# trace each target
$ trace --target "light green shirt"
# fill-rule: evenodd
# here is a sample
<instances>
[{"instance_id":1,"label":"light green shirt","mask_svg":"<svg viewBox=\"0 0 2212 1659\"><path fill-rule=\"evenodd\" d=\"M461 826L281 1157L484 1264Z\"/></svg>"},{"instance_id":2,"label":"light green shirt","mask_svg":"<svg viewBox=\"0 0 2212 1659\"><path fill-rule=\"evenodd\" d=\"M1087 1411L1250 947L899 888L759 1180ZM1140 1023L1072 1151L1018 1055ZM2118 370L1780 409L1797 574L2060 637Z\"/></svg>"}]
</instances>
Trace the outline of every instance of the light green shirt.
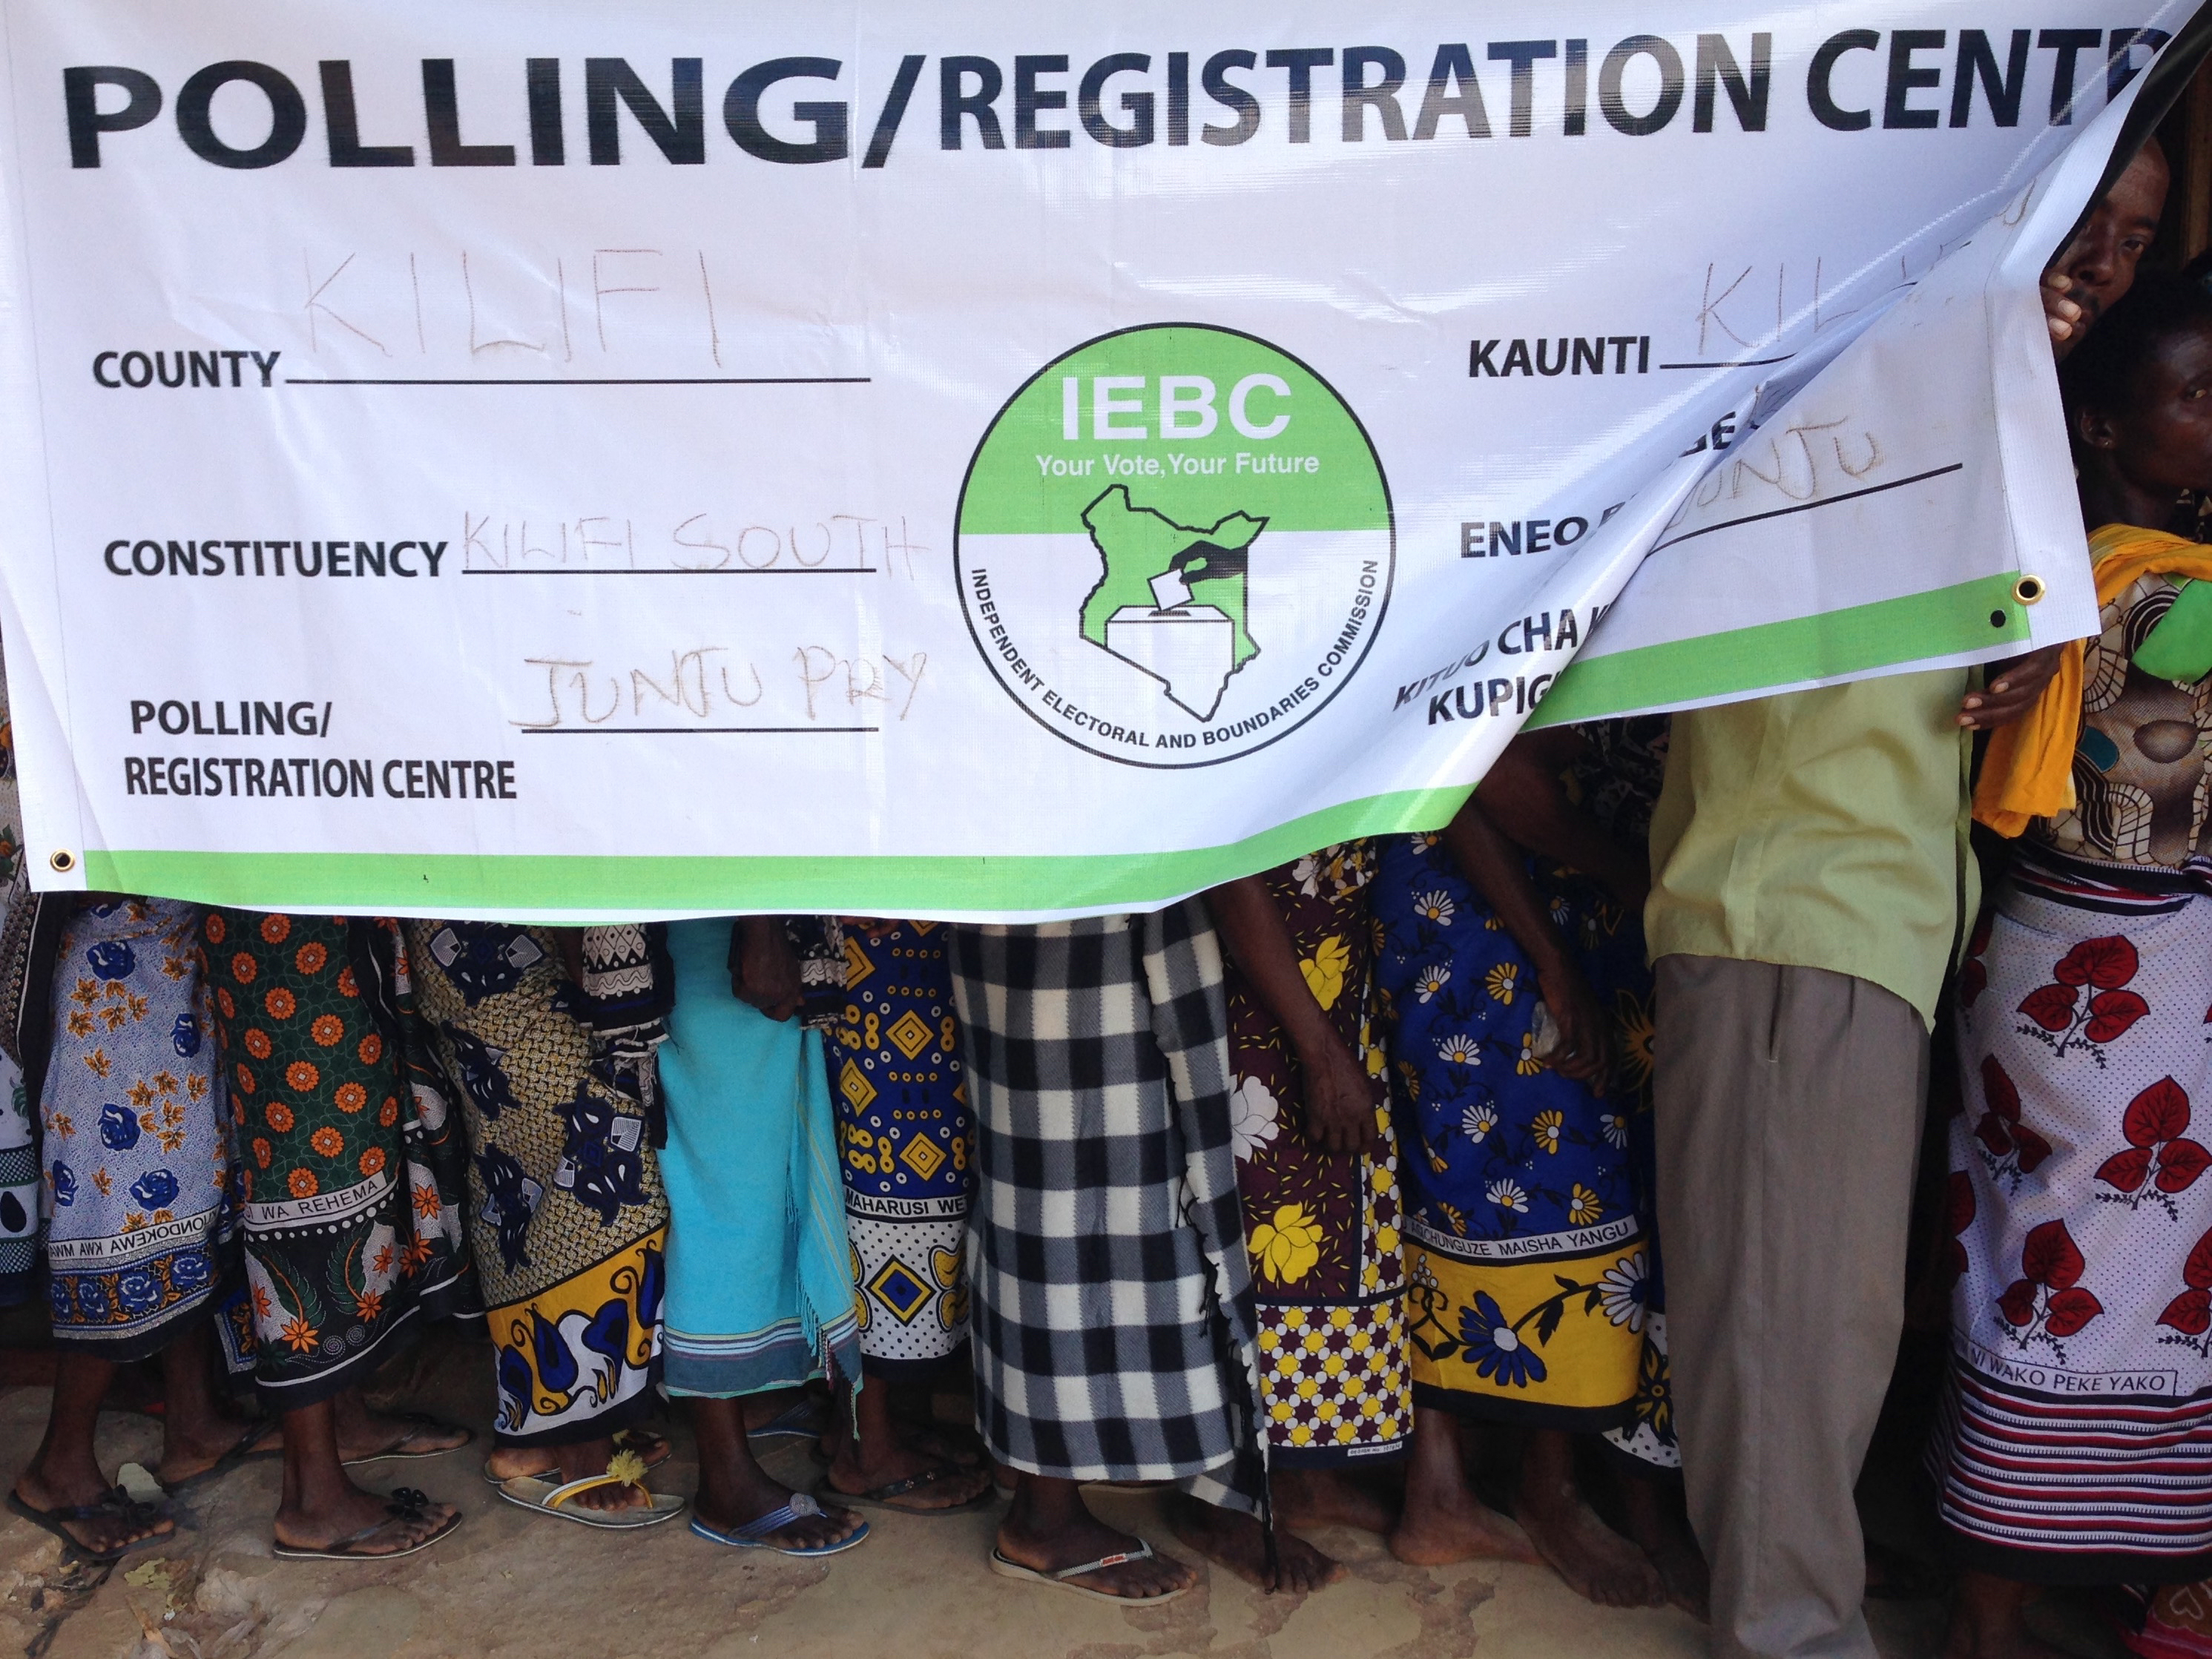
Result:
<instances>
[{"instance_id":1,"label":"light green shirt","mask_svg":"<svg viewBox=\"0 0 2212 1659\"><path fill-rule=\"evenodd\" d=\"M1962 930L1978 904L1978 875L1969 848L1971 734L1955 724L1968 671L1944 670L1892 676L1677 714L1673 720L1665 781L1650 833L1654 883L1644 919L1651 957L1680 953L1827 969L1875 982L1911 1003L1932 1026L1935 1004Z\"/></svg>"}]
</instances>

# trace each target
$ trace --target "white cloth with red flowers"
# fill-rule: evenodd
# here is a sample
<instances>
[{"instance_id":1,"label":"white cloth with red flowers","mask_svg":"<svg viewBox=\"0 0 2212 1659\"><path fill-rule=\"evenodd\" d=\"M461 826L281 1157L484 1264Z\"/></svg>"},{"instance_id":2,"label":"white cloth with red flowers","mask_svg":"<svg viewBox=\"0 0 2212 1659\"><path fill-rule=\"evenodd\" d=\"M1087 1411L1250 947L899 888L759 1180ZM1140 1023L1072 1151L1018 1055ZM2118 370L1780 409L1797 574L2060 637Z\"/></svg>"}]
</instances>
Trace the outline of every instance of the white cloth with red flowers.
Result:
<instances>
[{"instance_id":1,"label":"white cloth with red flowers","mask_svg":"<svg viewBox=\"0 0 2212 1659\"><path fill-rule=\"evenodd\" d=\"M2212 905L2193 871L2124 872L2049 859L2024 857L1983 923L1960 975L1958 1000L1962 1109L1950 1128L1949 1224L1954 1270L1953 1384L1935 1452L1943 1477L1942 1513L1972 1566L2044 1582L2166 1582L2203 1575L2212 1551Z\"/></svg>"}]
</instances>

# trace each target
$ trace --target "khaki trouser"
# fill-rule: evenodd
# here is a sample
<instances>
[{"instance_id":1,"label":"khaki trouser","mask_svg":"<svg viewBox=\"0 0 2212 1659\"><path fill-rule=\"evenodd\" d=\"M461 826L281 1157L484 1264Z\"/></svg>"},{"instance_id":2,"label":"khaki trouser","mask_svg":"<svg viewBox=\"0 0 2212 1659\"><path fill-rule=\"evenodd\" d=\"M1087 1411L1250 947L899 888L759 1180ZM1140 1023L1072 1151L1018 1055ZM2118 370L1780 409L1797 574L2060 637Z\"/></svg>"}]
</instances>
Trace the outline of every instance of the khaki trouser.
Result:
<instances>
[{"instance_id":1,"label":"khaki trouser","mask_svg":"<svg viewBox=\"0 0 2212 1659\"><path fill-rule=\"evenodd\" d=\"M1792 1659L1873 1659L1875 1650L1863 1616L1864 1551L1852 1492L1893 1370L1900 1332L1907 1226L1929 1053L1926 1029L1911 1005L1870 981L1823 969L1676 954L1656 963L1656 1112L1660 1231L1665 1260L1672 1385L1692 1524L1712 1567L1712 1651L1720 1657L1788 1656Z\"/></svg>"}]
</instances>

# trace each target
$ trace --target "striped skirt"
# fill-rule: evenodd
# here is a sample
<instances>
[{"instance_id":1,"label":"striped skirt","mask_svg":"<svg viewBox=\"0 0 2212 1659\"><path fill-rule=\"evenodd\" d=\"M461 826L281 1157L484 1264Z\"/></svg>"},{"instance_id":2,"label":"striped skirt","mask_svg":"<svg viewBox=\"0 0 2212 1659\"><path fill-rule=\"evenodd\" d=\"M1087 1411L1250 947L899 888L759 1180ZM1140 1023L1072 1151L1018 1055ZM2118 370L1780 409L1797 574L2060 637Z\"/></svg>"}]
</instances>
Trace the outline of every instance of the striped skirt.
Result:
<instances>
[{"instance_id":1,"label":"striped skirt","mask_svg":"<svg viewBox=\"0 0 2212 1659\"><path fill-rule=\"evenodd\" d=\"M2212 996L2212 899L2184 876L2022 860L1978 931L1958 988L1963 1112L1950 1129L1954 1355L1935 1457L1942 1477L1942 1515L1968 1566L2039 1583L2179 1583L2212 1571L2212 1042L2205 1012Z\"/></svg>"}]
</instances>

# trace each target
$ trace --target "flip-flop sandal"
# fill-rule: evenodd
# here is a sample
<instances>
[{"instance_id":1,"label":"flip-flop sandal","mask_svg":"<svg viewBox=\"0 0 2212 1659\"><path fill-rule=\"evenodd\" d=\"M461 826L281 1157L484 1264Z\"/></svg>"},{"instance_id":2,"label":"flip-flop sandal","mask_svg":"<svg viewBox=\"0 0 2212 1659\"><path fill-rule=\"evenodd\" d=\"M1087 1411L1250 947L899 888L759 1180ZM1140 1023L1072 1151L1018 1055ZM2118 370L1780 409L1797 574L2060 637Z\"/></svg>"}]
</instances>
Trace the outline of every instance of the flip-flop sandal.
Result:
<instances>
[{"instance_id":1,"label":"flip-flop sandal","mask_svg":"<svg viewBox=\"0 0 2212 1659\"><path fill-rule=\"evenodd\" d=\"M996 1490L988 1485L972 1498L951 1505L930 1507L911 1505L894 1501L974 1473L948 1463L929 1468L918 1474L859 1493L846 1492L825 1480L815 1488L814 1496L819 1500L859 1508L871 1508L911 1516L933 1516L966 1514L990 1507L996 1502Z\"/></svg>"},{"instance_id":2,"label":"flip-flop sandal","mask_svg":"<svg viewBox=\"0 0 2212 1659\"><path fill-rule=\"evenodd\" d=\"M617 1431L612 1437L616 1451L631 1451L642 1459L647 1470L658 1468L672 1455L672 1443L665 1436L628 1430ZM483 1474L485 1484L497 1489L514 1479L550 1480L557 1471L553 1466L525 1476L501 1477L491 1472L490 1460L487 1459Z\"/></svg>"},{"instance_id":3,"label":"flip-flop sandal","mask_svg":"<svg viewBox=\"0 0 2212 1659\"><path fill-rule=\"evenodd\" d=\"M964 1438L938 1424L901 1423L906 1443L919 1452L967 1471L985 1468L985 1456L979 1440L971 1437Z\"/></svg>"},{"instance_id":4,"label":"flip-flop sandal","mask_svg":"<svg viewBox=\"0 0 2212 1659\"><path fill-rule=\"evenodd\" d=\"M9 1510L56 1536L64 1547L64 1559L97 1565L113 1564L136 1551L171 1541L178 1535L174 1528L167 1534L152 1534L106 1551L93 1550L67 1532L64 1523L114 1520L141 1527L161 1517L162 1511L132 1499L119 1484L93 1504L60 1506L44 1511L33 1507L11 1489L5 1496Z\"/></svg>"},{"instance_id":5,"label":"flip-flop sandal","mask_svg":"<svg viewBox=\"0 0 2212 1659\"><path fill-rule=\"evenodd\" d=\"M804 1438L818 1440L828 1422L827 1410L811 1395L804 1395L762 1426L746 1431L747 1439Z\"/></svg>"},{"instance_id":6,"label":"flip-flop sandal","mask_svg":"<svg viewBox=\"0 0 2212 1659\"><path fill-rule=\"evenodd\" d=\"M859 1545L869 1534L870 1526L864 1520L852 1534L826 1546L803 1548L783 1546L770 1541L773 1534L800 1520L824 1513L823 1505L806 1493L794 1492L787 1504L727 1532L712 1528L694 1513L689 1529L695 1534L711 1542L745 1549L759 1548L796 1558L817 1558L841 1553Z\"/></svg>"},{"instance_id":7,"label":"flip-flop sandal","mask_svg":"<svg viewBox=\"0 0 2212 1659\"><path fill-rule=\"evenodd\" d=\"M501 1497L520 1506L592 1527L607 1529L632 1529L656 1525L676 1518L685 1509L685 1500L675 1496L647 1492L647 1504L609 1511L567 1507L570 1500L589 1491L611 1485L631 1484L608 1474L580 1478L565 1484L532 1477L518 1477L499 1484Z\"/></svg>"},{"instance_id":8,"label":"flip-flop sandal","mask_svg":"<svg viewBox=\"0 0 2212 1659\"><path fill-rule=\"evenodd\" d=\"M1188 1585L1153 1596L1120 1595L1085 1587L1072 1581L1080 1577L1113 1566L1152 1559L1155 1553L1150 1544L1139 1540L1137 1549L1109 1554L1097 1560L1057 1571L1042 1571L1026 1567L1006 1558L994 1546L990 1557L990 1570L999 1576L1032 1582L1088 1598L1131 1606L1162 1606L1185 1595L1192 1586Z\"/></svg>"},{"instance_id":9,"label":"flip-flop sandal","mask_svg":"<svg viewBox=\"0 0 2212 1659\"><path fill-rule=\"evenodd\" d=\"M211 1483L234 1468L249 1462L264 1461L281 1456L281 1444L256 1451L255 1443L276 1426L270 1420L258 1420L245 1425L238 1441L206 1469L172 1483L161 1483L165 1492L173 1497Z\"/></svg>"},{"instance_id":10,"label":"flip-flop sandal","mask_svg":"<svg viewBox=\"0 0 2212 1659\"><path fill-rule=\"evenodd\" d=\"M343 1460L342 1466L349 1469L386 1461L408 1461L441 1456L463 1449L476 1440L475 1431L465 1425L449 1424L423 1413L396 1413L398 1420L410 1426L400 1440L390 1448L356 1458ZM406 1449L410 1443L428 1431L441 1435L459 1432L464 1437L453 1445L413 1450Z\"/></svg>"},{"instance_id":11,"label":"flip-flop sandal","mask_svg":"<svg viewBox=\"0 0 2212 1659\"><path fill-rule=\"evenodd\" d=\"M458 1510L432 1534L405 1547L386 1551L365 1551L355 1547L386 1528L392 1520L416 1521L423 1517L428 1500L426 1493L417 1489L402 1487L394 1489L386 1505L387 1518L327 1546L319 1547L295 1547L273 1540L273 1554L281 1559L382 1561L400 1559L428 1548L451 1534L459 1525L463 1517Z\"/></svg>"}]
</instances>

